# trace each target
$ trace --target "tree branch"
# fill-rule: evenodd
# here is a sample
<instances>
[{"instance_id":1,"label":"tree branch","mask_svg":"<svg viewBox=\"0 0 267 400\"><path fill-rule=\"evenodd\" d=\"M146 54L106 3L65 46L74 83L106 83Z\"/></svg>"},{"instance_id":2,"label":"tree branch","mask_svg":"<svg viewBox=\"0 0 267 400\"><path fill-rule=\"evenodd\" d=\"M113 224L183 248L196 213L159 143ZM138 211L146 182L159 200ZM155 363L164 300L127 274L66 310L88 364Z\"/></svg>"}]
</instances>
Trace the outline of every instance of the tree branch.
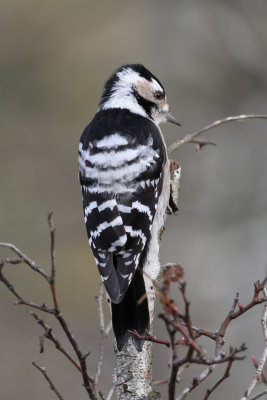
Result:
<instances>
[{"instance_id":1,"label":"tree branch","mask_svg":"<svg viewBox=\"0 0 267 400\"><path fill-rule=\"evenodd\" d=\"M55 260L55 229L53 221L53 212L49 212L48 217L48 222L50 233L50 246L51 266L51 273L49 279L50 288L52 295L54 306L57 313L59 309L59 307L56 293L55 280L56 271Z\"/></svg>"},{"instance_id":2,"label":"tree branch","mask_svg":"<svg viewBox=\"0 0 267 400\"><path fill-rule=\"evenodd\" d=\"M63 398L58 391L53 383L49 377L46 372L46 369L43 367L38 366L35 362L32 362L32 365L41 372L46 380L49 384L50 389L55 393L59 400L63 400Z\"/></svg>"},{"instance_id":3,"label":"tree branch","mask_svg":"<svg viewBox=\"0 0 267 400\"><path fill-rule=\"evenodd\" d=\"M0 247L4 247L9 249L11 250L20 257L21 260L26 264L34 271L42 275L45 280L49 281L49 278L45 271L40 267L32 260L28 257L20 250L14 245L10 243L8 243L0 242Z\"/></svg>"},{"instance_id":4,"label":"tree branch","mask_svg":"<svg viewBox=\"0 0 267 400\"><path fill-rule=\"evenodd\" d=\"M267 302L264 307L264 309L261 321L263 330L264 342L264 349L262 354L259 360L258 365L255 376L253 377L252 381L241 400L247 400L251 394L257 384L261 378L263 370L267 357ZM265 297L267 297L267 288L265 287L261 290L263 290ZM255 293L258 288L259 284L257 287L255 285ZM265 281L265 283L267 279L266 277Z\"/></svg>"},{"instance_id":5,"label":"tree branch","mask_svg":"<svg viewBox=\"0 0 267 400\"><path fill-rule=\"evenodd\" d=\"M13 244L0 242L0 246L5 247L11 250L20 257L20 261L11 259L11 263L19 264L21 259L34 271L38 273L46 280L49 285L55 309L50 309L45 306L24 300L22 297L4 275L2 271L5 263L5 260L0 261L0 279L18 300L18 304L22 304L41 311L54 315L68 339L79 361L84 386L91 400L97 400L92 384L93 380L88 374L86 360L88 354L83 354L68 325L60 310L57 299L55 281L55 251L54 247L55 243L55 229L52 220L52 213L49 213L48 218L48 222L50 233L50 237L51 243L50 247L51 265L51 273L50 278L46 273L42 268L41 268L32 260L23 253L15 246ZM10 262L10 258L6 260Z\"/></svg>"},{"instance_id":6,"label":"tree branch","mask_svg":"<svg viewBox=\"0 0 267 400\"><path fill-rule=\"evenodd\" d=\"M230 376L230 370L234 361L234 359L230 359L228 362L227 366L224 373L222 377L218 379L210 389L208 389L203 399L203 400L207 400L211 393L214 392L221 383Z\"/></svg>"},{"instance_id":7,"label":"tree branch","mask_svg":"<svg viewBox=\"0 0 267 400\"><path fill-rule=\"evenodd\" d=\"M249 400L256 400L265 395L266 393L267 395L267 390L264 390L264 391L256 395Z\"/></svg>"},{"instance_id":8,"label":"tree branch","mask_svg":"<svg viewBox=\"0 0 267 400\"><path fill-rule=\"evenodd\" d=\"M103 362L104 350L104 344L107 337L112 328L112 322L110 321L108 325L105 327L104 315L103 308L103 286L104 285L100 284L99 289L99 294L97 298L98 311L99 315L100 327L100 340L98 350L96 369L94 380L94 392L95 390L96 392L99 381L99 379Z\"/></svg>"},{"instance_id":9,"label":"tree branch","mask_svg":"<svg viewBox=\"0 0 267 400\"><path fill-rule=\"evenodd\" d=\"M183 145L187 143L194 143L196 138L205 132L206 132L214 128L229 122L240 121L252 119L267 119L267 114L248 114L246 115L230 116L216 121L193 133L194 134L189 134L180 140L174 143L169 146L168 151L169 155L175 151Z\"/></svg>"},{"instance_id":10,"label":"tree branch","mask_svg":"<svg viewBox=\"0 0 267 400\"><path fill-rule=\"evenodd\" d=\"M69 354L63 346L61 342L57 339L53 333L52 328L39 317L35 312L31 311L29 313L37 322L44 330L44 337L51 341L55 345L56 349L60 351L75 367L80 373L81 371L82 373L80 364L75 361L73 357ZM40 351L42 354L43 350L43 343L40 343ZM91 380L93 379L89 377L90 381Z\"/></svg>"}]
</instances>

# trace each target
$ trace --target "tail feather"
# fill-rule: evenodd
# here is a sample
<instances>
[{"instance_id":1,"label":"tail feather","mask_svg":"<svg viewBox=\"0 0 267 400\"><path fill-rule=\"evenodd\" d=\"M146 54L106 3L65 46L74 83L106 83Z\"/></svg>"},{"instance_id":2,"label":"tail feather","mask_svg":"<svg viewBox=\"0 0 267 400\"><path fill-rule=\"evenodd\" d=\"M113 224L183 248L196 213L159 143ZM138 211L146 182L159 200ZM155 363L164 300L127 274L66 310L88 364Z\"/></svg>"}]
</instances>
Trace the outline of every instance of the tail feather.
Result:
<instances>
[{"instance_id":1,"label":"tail feather","mask_svg":"<svg viewBox=\"0 0 267 400\"><path fill-rule=\"evenodd\" d=\"M149 315L147 298L144 299L141 304L138 304L138 300L146 293L145 285L142 273L138 270L137 270L123 300L118 304L112 303L112 318L113 328L117 343L118 350L121 351L128 340L130 335L128 330L136 330L140 336L144 335L149 325ZM133 342L137 350L141 352L144 341L133 337Z\"/></svg>"}]
</instances>

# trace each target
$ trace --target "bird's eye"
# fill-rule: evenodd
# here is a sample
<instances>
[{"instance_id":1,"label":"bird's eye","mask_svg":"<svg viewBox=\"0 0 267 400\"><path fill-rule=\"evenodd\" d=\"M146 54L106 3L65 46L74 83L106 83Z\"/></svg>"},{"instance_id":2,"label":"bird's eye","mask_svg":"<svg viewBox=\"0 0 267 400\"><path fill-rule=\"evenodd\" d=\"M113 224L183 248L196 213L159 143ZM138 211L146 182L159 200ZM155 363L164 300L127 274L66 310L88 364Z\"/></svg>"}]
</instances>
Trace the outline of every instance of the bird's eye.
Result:
<instances>
[{"instance_id":1,"label":"bird's eye","mask_svg":"<svg viewBox=\"0 0 267 400\"><path fill-rule=\"evenodd\" d=\"M154 96L156 100L163 100L165 96L164 93L158 90L154 92Z\"/></svg>"}]
</instances>

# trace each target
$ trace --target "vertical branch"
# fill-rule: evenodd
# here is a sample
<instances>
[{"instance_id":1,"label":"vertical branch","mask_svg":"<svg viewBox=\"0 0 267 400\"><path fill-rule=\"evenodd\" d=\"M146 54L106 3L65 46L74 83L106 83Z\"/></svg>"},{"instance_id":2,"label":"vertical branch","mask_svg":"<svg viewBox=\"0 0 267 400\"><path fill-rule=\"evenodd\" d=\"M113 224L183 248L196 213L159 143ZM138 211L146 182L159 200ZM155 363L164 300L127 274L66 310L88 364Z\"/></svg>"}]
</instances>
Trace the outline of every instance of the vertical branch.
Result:
<instances>
[{"instance_id":1,"label":"vertical branch","mask_svg":"<svg viewBox=\"0 0 267 400\"><path fill-rule=\"evenodd\" d=\"M176 330L170 327L168 323L166 323L166 326L170 337L171 347L171 354L172 352L171 361L171 373L168 384L168 395L169 400L174 400L176 379L179 367L180 367L179 363L176 363L177 357L177 348L175 342L175 336Z\"/></svg>"},{"instance_id":2,"label":"vertical branch","mask_svg":"<svg viewBox=\"0 0 267 400\"><path fill-rule=\"evenodd\" d=\"M224 373L222 377L218 379L212 387L206 391L206 393L203 399L203 400L207 400L212 392L214 392L221 383L230 376L230 370L232 366L234 360L232 359L230 359L228 363Z\"/></svg>"},{"instance_id":3,"label":"vertical branch","mask_svg":"<svg viewBox=\"0 0 267 400\"><path fill-rule=\"evenodd\" d=\"M63 398L56 388L49 376L47 375L46 370L44 367L41 367L34 362L32 362L32 365L41 372L44 377L48 383L50 388L56 395L59 400L63 400Z\"/></svg>"},{"instance_id":4,"label":"vertical branch","mask_svg":"<svg viewBox=\"0 0 267 400\"><path fill-rule=\"evenodd\" d=\"M247 400L256 386L256 384L260 381L265 363L267 358L267 302L264 306L264 309L261 321L262 326L263 330L264 342L264 349L259 361L255 376L253 377L252 381L241 400ZM267 297L267 289L265 286L263 289L263 293L265 298ZM264 282L265 283L266 279Z\"/></svg>"},{"instance_id":5,"label":"vertical branch","mask_svg":"<svg viewBox=\"0 0 267 400\"><path fill-rule=\"evenodd\" d=\"M59 309L59 307L56 293L55 280L56 271L55 262L55 229L52 217L53 217L53 212L49 212L48 217L48 222L50 233L50 247L51 267L51 273L49 279L50 287L52 295L54 306L57 313Z\"/></svg>"},{"instance_id":6,"label":"vertical branch","mask_svg":"<svg viewBox=\"0 0 267 400\"><path fill-rule=\"evenodd\" d=\"M55 267L55 229L52 217L53 217L53 212L49 212L48 217L48 222L50 233L50 246L51 264L51 269L50 282L51 284L54 283L55 279L56 268Z\"/></svg>"},{"instance_id":7,"label":"vertical branch","mask_svg":"<svg viewBox=\"0 0 267 400\"><path fill-rule=\"evenodd\" d=\"M100 329L100 339L99 343L97 360L95 376L94 381L94 391L96 392L99 381L99 379L103 362L104 350L104 344L107 337L112 327L112 323L110 320L110 323L105 327L104 315L103 308L103 286L104 285L100 284L99 289L99 294L97 298L98 311L99 315Z\"/></svg>"},{"instance_id":8,"label":"vertical branch","mask_svg":"<svg viewBox=\"0 0 267 400\"><path fill-rule=\"evenodd\" d=\"M222 347L224 343L224 338L226 330L228 326L231 321L234 314L236 308L238 304L239 298L239 293L237 293L233 303L232 307L224 321L222 323L219 330L216 338L215 355L215 359L217 359L221 358L222 354Z\"/></svg>"},{"instance_id":9,"label":"vertical branch","mask_svg":"<svg viewBox=\"0 0 267 400\"><path fill-rule=\"evenodd\" d=\"M12 244L0 242L0 247L5 247L10 249L21 258L17 260L11 260L5 259L5 261L0 261L0 279L18 300L18 304L22 304L45 312L54 315L67 337L79 361L84 386L90 399L95 400L97 399L93 388L92 379L88 374L86 360L88 354L83 354L68 325L68 324L63 316L59 307L56 294L55 277L55 230L52 221L52 213L50 213L48 217L48 222L50 230L51 246L50 245L51 261L51 272L50 276L32 260L28 257ZM40 274L48 283L53 297L54 309L50 309L44 305L40 305L23 299L16 290L6 278L3 273L3 267L5 262L9 262L15 264L21 263L22 259L32 270Z\"/></svg>"}]
</instances>

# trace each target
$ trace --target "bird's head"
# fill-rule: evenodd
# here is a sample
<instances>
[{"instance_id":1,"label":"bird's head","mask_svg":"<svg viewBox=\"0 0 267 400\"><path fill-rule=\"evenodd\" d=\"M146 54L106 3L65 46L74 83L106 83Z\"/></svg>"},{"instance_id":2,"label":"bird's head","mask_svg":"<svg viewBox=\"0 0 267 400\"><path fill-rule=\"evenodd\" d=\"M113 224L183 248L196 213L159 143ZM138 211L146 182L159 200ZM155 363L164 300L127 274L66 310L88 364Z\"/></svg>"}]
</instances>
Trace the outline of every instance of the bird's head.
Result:
<instances>
[{"instance_id":1,"label":"bird's head","mask_svg":"<svg viewBox=\"0 0 267 400\"><path fill-rule=\"evenodd\" d=\"M158 125L163 122L167 121L179 125L181 124L169 113L169 107L164 88L158 79L148 70L142 64L131 64L127 65L124 65L115 72L106 83L99 106L99 110L114 109L127 109L132 112L143 116L152 120Z\"/></svg>"}]
</instances>

